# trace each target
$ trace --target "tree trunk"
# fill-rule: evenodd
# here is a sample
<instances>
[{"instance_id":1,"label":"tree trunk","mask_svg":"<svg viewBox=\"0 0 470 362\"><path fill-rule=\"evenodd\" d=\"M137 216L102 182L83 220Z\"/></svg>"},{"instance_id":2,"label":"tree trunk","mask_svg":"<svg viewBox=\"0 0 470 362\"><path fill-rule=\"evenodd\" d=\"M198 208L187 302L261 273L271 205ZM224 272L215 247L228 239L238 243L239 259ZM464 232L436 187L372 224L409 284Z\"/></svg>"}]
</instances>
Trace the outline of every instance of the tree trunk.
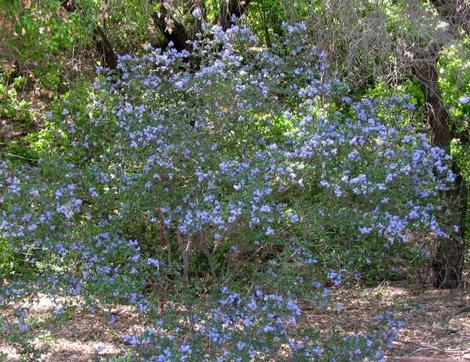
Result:
<instances>
[{"instance_id":1,"label":"tree trunk","mask_svg":"<svg viewBox=\"0 0 470 362\"><path fill-rule=\"evenodd\" d=\"M94 30L94 34L93 38L95 47L103 62L106 67L110 69L117 69L117 64L118 58L116 54L113 49L112 45L101 27L97 26Z\"/></svg>"},{"instance_id":2,"label":"tree trunk","mask_svg":"<svg viewBox=\"0 0 470 362\"><path fill-rule=\"evenodd\" d=\"M173 18L168 9L165 0L160 1L161 6L160 8L160 12L153 12L152 17L156 27L161 31L168 43L173 43L174 48L181 51L187 48L187 42L189 39L189 34L184 25Z\"/></svg>"},{"instance_id":3,"label":"tree trunk","mask_svg":"<svg viewBox=\"0 0 470 362\"><path fill-rule=\"evenodd\" d=\"M467 211L467 190L465 182L460 174L453 170L457 174L455 183L452 188L446 192L443 198L445 205L445 210L449 213L445 216L447 223L454 223L460 229L453 233L447 238L440 239L434 256L432 265L433 271L433 285L438 288L457 288L461 284L464 259L465 243L464 239L465 235L465 219Z\"/></svg>"},{"instance_id":4,"label":"tree trunk","mask_svg":"<svg viewBox=\"0 0 470 362\"><path fill-rule=\"evenodd\" d=\"M434 286L440 288L457 288L461 283L465 247L464 243L465 225L465 218L467 210L467 190L458 165L454 162L452 169L456 179L451 188L442 194L443 208L440 222L444 225L452 229L452 225L458 226L458 231L451 231L448 237L440 237L432 262ZM427 120L431 130L432 144L443 149L449 153L451 137L449 126L449 115L443 102L438 83L438 75L437 64L439 52L452 36L456 34L455 29L450 29L446 34L436 39L424 50L413 50L412 67L414 75L419 82L425 96Z\"/></svg>"},{"instance_id":5,"label":"tree trunk","mask_svg":"<svg viewBox=\"0 0 470 362\"><path fill-rule=\"evenodd\" d=\"M233 23L232 18L239 18L243 15L246 10L246 8L250 2L250 0L222 0L222 2L218 18L218 23L224 31L228 29Z\"/></svg>"},{"instance_id":6,"label":"tree trunk","mask_svg":"<svg viewBox=\"0 0 470 362\"><path fill-rule=\"evenodd\" d=\"M114 50L112 45L105 33L103 29L98 25L93 29L93 38L94 46L99 55L103 62L104 66L110 69L116 69L117 65L117 61L118 57ZM77 11L81 9L77 5L75 0L62 0L61 5L67 12L72 13Z\"/></svg>"},{"instance_id":7,"label":"tree trunk","mask_svg":"<svg viewBox=\"0 0 470 362\"><path fill-rule=\"evenodd\" d=\"M444 105L438 83L438 77L437 64L439 53L445 45L451 41L460 37L460 29L470 34L470 6L468 0L429 0L439 15L448 25L448 30L433 40L419 61L415 63L413 68L425 95L428 119L431 129L433 145L444 148L449 153L451 137L449 126L449 115ZM458 227L457 231L450 234L448 238L442 238L439 242L433 260L433 283L435 287L444 288L457 288L461 283L465 246L465 220L467 212L467 186L462 176L458 165L454 162L452 169L456 177L453 187L444 193L443 197L444 209L444 215L443 222L448 225L452 223Z\"/></svg>"}]
</instances>

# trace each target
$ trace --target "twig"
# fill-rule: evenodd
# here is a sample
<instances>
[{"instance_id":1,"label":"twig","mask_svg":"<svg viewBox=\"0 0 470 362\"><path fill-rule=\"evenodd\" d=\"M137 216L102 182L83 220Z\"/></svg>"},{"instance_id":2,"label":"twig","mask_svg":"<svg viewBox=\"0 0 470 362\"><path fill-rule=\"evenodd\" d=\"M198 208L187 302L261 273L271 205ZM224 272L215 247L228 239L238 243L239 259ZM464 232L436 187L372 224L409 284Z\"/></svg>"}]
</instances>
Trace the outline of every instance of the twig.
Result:
<instances>
[{"instance_id":1,"label":"twig","mask_svg":"<svg viewBox=\"0 0 470 362\"><path fill-rule=\"evenodd\" d=\"M33 161L35 162L39 160L40 159L35 159L26 157L19 155L14 154L6 152L7 153L3 153L7 156L21 159L29 161Z\"/></svg>"},{"instance_id":2,"label":"twig","mask_svg":"<svg viewBox=\"0 0 470 362\"><path fill-rule=\"evenodd\" d=\"M438 351L443 353L448 354L453 353L458 351L450 351L427 345L425 345L418 343L410 341L404 341L404 343L413 344L419 347L421 348L419 349L430 349Z\"/></svg>"}]
</instances>

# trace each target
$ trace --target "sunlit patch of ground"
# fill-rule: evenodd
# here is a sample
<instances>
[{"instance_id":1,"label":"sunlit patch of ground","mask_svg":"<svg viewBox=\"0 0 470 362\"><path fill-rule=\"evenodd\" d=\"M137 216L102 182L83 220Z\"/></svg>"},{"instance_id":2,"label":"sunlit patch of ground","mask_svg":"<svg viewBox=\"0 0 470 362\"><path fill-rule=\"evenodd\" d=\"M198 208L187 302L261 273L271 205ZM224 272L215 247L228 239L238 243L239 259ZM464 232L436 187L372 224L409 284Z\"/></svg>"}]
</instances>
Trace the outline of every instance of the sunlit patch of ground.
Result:
<instances>
[{"instance_id":1,"label":"sunlit patch of ground","mask_svg":"<svg viewBox=\"0 0 470 362\"><path fill-rule=\"evenodd\" d=\"M77 303L67 303L73 311L60 314L60 318L54 311L56 307L52 300L45 296L41 296L38 300L31 302L25 301L20 305L28 308L30 317L36 320L32 329L34 347L47 347L47 354L40 360L55 362L80 362L89 361L96 357L101 357L127 350L129 346L123 345L122 337L126 334L138 333L142 329L143 321L129 307L123 306L114 307L105 311L93 312L81 309ZM21 358L16 351L4 341L0 341L0 352L7 353L7 361L17 361ZM9 312L13 313L13 306Z\"/></svg>"},{"instance_id":2,"label":"sunlit patch of ground","mask_svg":"<svg viewBox=\"0 0 470 362\"><path fill-rule=\"evenodd\" d=\"M470 360L470 297L468 293L468 286L458 290L423 289L410 282L403 282L384 283L377 287L371 288L357 286L352 288L334 290L332 294L333 303L324 310L307 304L303 305L303 322L314 326L326 335L333 329L348 333L355 331L364 331L375 315L387 309L393 309L397 316L406 320L406 326L400 333L398 339L394 345L385 351L389 360L407 362L428 362ZM49 350L43 361L62 362L69 361L74 362L89 361L94 358L128 350L122 339L123 335L141 330L145 322L127 307L116 307L105 313L97 313L76 309L69 317L60 323L50 318L50 312L54 305L47 297L41 297L38 303L29 305L30 314L39 320L33 330L37 346L48 344ZM0 351L8 354L7 361L17 361L19 357L12 348L0 340ZM110 314L116 318L113 324L109 319Z\"/></svg>"}]
</instances>

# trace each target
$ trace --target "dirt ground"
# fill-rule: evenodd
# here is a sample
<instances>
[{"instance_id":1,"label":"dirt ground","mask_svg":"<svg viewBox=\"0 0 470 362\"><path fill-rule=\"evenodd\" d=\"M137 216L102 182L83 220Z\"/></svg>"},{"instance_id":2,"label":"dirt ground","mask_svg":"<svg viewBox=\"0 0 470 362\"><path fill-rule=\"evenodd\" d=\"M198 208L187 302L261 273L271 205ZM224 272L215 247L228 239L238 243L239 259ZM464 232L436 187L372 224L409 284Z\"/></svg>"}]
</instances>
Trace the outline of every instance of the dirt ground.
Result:
<instances>
[{"instance_id":1,"label":"dirt ground","mask_svg":"<svg viewBox=\"0 0 470 362\"><path fill-rule=\"evenodd\" d=\"M356 330L364 330L365 326L373 316L389 308L393 310L399 318L405 321L405 326L401 331L395 344L386 350L386 356L388 361L461 361L470 360L470 297L467 288L455 290L421 289L407 282L398 282L394 283L385 283L374 288L360 288L335 291L333 297L334 303L326 311L311 311L306 315L309 323L315 325L321 330L327 330L334 326L346 333Z\"/></svg>"},{"instance_id":2,"label":"dirt ground","mask_svg":"<svg viewBox=\"0 0 470 362\"><path fill-rule=\"evenodd\" d=\"M353 288L336 290L333 294L333 303L326 309L317 309L303 306L304 322L313 325L322 331L331 330L332 326L346 333L363 329L374 315L389 308L393 309L398 316L406 321L406 326L401 331L395 344L386 351L387 360L409 362L470 361L470 299L468 286L458 290L440 290L429 288L419 288L415 283L403 282L384 283L376 287L369 288L357 286ZM30 313L38 321L33 332L37 337L36 343L50 346L44 361L59 362L85 362L97 357L124 350L128 347L122 341L122 335L140 330L143 322L129 309L125 307L109 310L107 315L87 312L74 313L62 323L56 323L44 317L52 306L51 301L45 297L29 307ZM19 356L4 342L0 341L0 352L8 353L7 361L17 361ZM115 324L105 320L111 315L117 316Z\"/></svg>"}]
</instances>

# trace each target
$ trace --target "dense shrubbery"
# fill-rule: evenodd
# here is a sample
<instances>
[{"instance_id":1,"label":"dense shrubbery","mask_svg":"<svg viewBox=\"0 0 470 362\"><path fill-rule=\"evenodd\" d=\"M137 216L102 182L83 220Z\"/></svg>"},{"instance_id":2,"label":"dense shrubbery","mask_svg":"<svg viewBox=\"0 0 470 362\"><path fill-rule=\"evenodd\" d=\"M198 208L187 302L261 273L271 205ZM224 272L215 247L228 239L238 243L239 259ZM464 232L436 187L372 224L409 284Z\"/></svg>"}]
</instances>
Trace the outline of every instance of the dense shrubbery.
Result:
<instances>
[{"instance_id":1,"label":"dense shrubbery","mask_svg":"<svg viewBox=\"0 0 470 362\"><path fill-rule=\"evenodd\" d=\"M149 49L145 56L121 56L117 72L101 71L100 79L89 93L86 107L75 107L72 98L50 115L49 130L55 136L42 151L37 165L14 167L3 161L0 165L0 247L3 251L0 267L17 275L2 288L0 298L4 303L35 292L81 296L88 307L98 308L104 303L130 304L147 316L163 320L165 302L205 280L214 290L230 281L235 287L249 280L255 286L234 292L224 288L215 306L201 302L197 311L179 314L147 329L142 336L125 336L137 354L116 360L247 360L264 357L297 360L380 360L384 343L391 341L399 324L388 315L383 317L387 330L366 336L344 337L329 341L318 341L316 331L293 328L300 313L297 300L309 300L317 304L324 303L329 292L325 285L339 285L362 267L371 263L367 248L378 251L375 258L423 231L436 235L454 232L452 225L439 224L438 195L454 177L446 165L449 157L406 124L412 107L404 98L350 100L346 95L347 87L339 81L325 79L325 55L309 43L304 24L286 25L284 38L274 39L272 49L253 48L254 36L246 28L234 27L223 33L218 26L192 44L193 52ZM324 274L321 245L341 245L358 252ZM27 330L26 316L19 318L18 328L5 326L5 331Z\"/></svg>"}]
</instances>

